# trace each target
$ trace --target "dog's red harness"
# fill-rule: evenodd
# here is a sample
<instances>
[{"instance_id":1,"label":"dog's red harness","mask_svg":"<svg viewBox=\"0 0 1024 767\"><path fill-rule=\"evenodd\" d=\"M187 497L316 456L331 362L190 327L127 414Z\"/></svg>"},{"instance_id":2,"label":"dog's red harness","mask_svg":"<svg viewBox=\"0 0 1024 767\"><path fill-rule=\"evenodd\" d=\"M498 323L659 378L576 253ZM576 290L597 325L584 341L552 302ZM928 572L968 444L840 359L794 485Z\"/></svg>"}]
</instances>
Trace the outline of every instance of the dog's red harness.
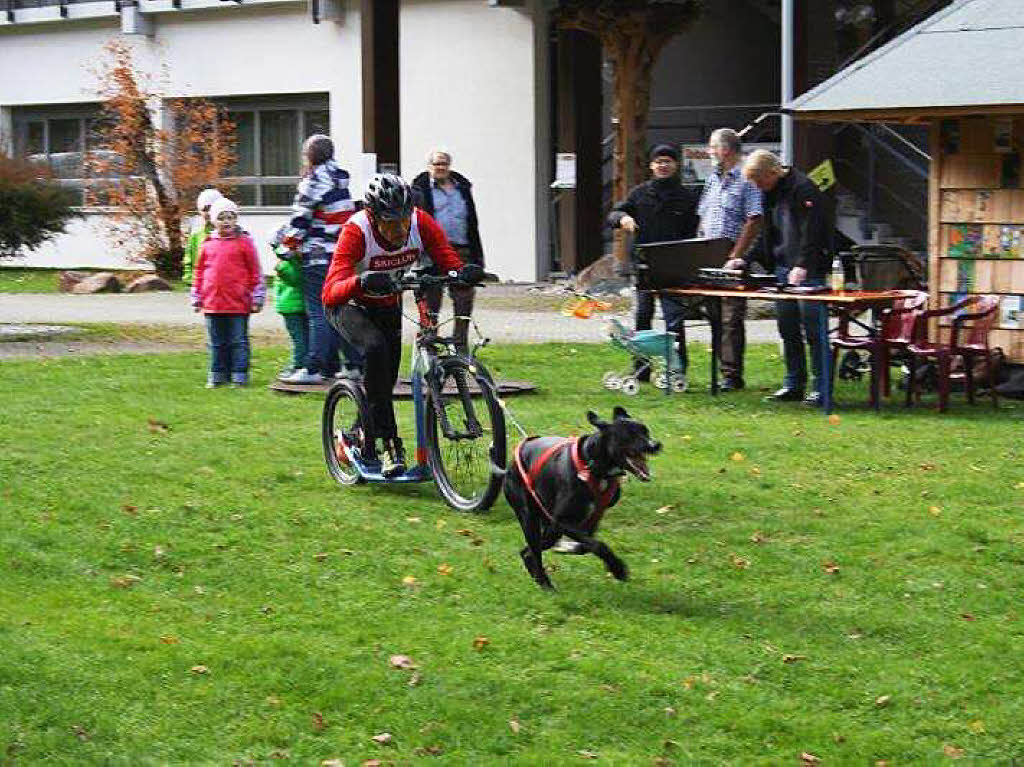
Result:
<instances>
[{"instance_id":1,"label":"dog's red harness","mask_svg":"<svg viewBox=\"0 0 1024 767\"><path fill-rule=\"evenodd\" d=\"M528 437L520 442L515 451L516 467L528 492L549 522L556 522L535 489L535 482L544 466L555 454L565 448L569 449L570 457L578 479L587 487L594 499L594 508L584 521L582 528L591 533L596 527L619 488L619 480L615 477L600 479L594 477L589 467L584 461L581 454L581 443L584 438L568 437L545 450L537 459L528 472L523 459L522 450L527 442L538 437Z\"/></svg>"}]
</instances>

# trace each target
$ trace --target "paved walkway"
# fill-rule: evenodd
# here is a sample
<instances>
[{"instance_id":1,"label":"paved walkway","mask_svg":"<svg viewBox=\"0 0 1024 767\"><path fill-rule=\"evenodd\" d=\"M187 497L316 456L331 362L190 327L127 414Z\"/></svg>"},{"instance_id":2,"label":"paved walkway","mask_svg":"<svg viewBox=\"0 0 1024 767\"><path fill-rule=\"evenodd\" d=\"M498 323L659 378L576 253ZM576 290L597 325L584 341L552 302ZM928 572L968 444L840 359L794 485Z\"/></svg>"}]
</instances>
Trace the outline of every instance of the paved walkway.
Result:
<instances>
[{"instance_id":1,"label":"paved walkway","mask_svg":"<svg viewBox=\"0 0 1024 767\"><path fill-rule=\"evenodd\" d=\"M77 295L63 294L0 294L0 323L104 323L190 326L203 324L202 315L193 312L184 293L162 293ZM603 313L586 320L563 316L556 311L516 311L505 308L489 308L487 298L482 298L474 315L482 333L496 342L604 342ZM752 320L747 323L748 342L778 342L775 320ZM270 309L252 317L251 326L254 330L284 330L280 316ZM487 296L501 300L503 307L508 305L508 299L527 294L525 286L496 286L487 288ZM711 342L707 325L694 325L687 330L689 340ZM412 334L411 323L405 323L407 340Z\"/></svg>"}]
</instances>

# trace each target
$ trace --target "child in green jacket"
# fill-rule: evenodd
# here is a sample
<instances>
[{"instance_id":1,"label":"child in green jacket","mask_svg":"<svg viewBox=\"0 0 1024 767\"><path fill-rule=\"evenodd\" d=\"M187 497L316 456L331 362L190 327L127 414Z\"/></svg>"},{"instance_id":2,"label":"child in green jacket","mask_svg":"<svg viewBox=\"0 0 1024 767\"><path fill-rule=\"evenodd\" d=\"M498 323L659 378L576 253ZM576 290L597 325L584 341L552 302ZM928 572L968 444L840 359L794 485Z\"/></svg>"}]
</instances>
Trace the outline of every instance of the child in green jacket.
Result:
<instances>
[{"instance_id":1,"label":"child in green jacket","mask_svg":"<svg viewBox=\"0 0 1024 767\"><path fill-rule=\"evenodd\" d=\"M182 281L191 288L193 277L193 272L198 260L199 249L212 232L214 228L209 218L209 213L212 203L223 196L219 191L213 188L203 189L197 199L196 208L199 213L195 221L186 243L182 264Z\"/></svg>"},{"instance_id":2,"label":"child in green jacket","mask_svg":"<svg viewBox=\"0 0 1024 767\"><path fill-rule=\"evenodd\" d=\"M277 259L275 270L276 277L274 286L276 311L281 314L292 342L292 364L278 375L279 379L289 377L295 370L306 367L309 342L309 321L305 306L301 260L301 255L292 251L280 244L280 229L272 241L272 247Z\"/></svg>"}]
</instances>

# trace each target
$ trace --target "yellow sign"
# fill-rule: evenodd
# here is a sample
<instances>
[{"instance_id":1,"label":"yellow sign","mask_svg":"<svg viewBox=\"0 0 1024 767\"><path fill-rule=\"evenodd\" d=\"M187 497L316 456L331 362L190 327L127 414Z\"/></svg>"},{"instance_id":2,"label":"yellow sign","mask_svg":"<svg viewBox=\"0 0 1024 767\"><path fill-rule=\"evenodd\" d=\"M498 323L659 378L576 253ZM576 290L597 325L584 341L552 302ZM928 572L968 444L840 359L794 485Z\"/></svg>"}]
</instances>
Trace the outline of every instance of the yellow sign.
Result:
<instances>
[{"instance_id":1,"label":"yellow sign","mask_svg":"<svg viewBox=\"0 0 1024 767\"><path fill-rule=\"evenodd\" d=\"M809 172L808 176L822 192L826 191L836 183L835 171L831 160L826 160Z\"/></svg>"}]
</instances>

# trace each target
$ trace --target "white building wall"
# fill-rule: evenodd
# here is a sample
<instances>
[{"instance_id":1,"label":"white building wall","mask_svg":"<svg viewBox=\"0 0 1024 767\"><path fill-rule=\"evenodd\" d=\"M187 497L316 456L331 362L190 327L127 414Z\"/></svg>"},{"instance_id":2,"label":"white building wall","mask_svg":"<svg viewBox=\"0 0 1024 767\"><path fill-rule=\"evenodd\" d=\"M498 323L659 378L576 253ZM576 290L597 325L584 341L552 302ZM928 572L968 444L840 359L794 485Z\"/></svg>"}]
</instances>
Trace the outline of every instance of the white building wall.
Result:
<instances>
[{"instance_id":1,"label":"white building wall","mask_svg":"<svg viewBox=\"0 0 1024 767\"><path fill-rule=\"evenodd\" d=\"M362 112L359 4L350 3L342 23L311 24L304 1L282 5L247 7L224 2L214 9L157 14L153 39L129 35L140 69L154 73L160 91L168 96L229 96L328 92L332 133L339 150L340 163L353 172L353 189L361 189ZM94 73L104 43L119 34L119 20L114 18L0 27L0 107L96 102ZM131 266L123 254L114 252L101 235L98 215L89 215L71 225L68 232L19 261L31 266ZM272 258L265 244L270 234L284 219L284 212L242 215L242 225L256 236L265 264L272 267Z\"/></svg>"},{"instance_id":2,"label":"white building wall","mask_svg":"<svg viewBox=\"0 0 1024 767\"><path fill-rule=\"evenodd\" d=\"M488 270L496 273L504 280L531 281L537 278L536 249L537 218L537 151L547 151L535 143L537 76L533 16L522 9L489 6L484 0L402 0L400 24L401 110L401 147L402 173L410 179L426 168L426 153L436 147L445 147L453 156L453 168L471 179Z\"/></svg>"}]
</instances>

